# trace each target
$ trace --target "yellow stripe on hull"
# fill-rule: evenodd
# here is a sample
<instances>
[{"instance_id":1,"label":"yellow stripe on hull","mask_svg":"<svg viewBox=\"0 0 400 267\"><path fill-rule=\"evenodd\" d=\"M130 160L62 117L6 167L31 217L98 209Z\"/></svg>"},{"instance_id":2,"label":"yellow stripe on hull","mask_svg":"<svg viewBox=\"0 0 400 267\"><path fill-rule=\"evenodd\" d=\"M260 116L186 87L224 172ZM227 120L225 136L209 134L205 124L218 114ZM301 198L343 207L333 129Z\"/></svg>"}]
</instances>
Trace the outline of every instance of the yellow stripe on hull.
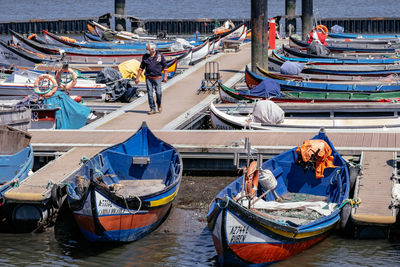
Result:
<instances>
[{"instance_id":1,"label":"yellow stripe on hull","mask_svg":"<svg viewBox=\"0 0 400 267\"><path fill-rule=\"evenodd\" d=\"M326 228L319 230L310 232L298 233L294 233L276 229L271 227L263 226L267 229L275 233L288 238L300 239L307 238L319 235L324 233L330 230L335 227L336 224L334 224Z\"/></svg>"},{"instance_id":2,"label":"yellow stripe on hull","mask_svg":"<svg viewBox=\"0 0 400 267\"><path fill-rule=\"evenodd\" d=\"M150 201L150 207L154 207L163 205L168 203L172 201L175 197L177 193L179 188L177 188L177 190L170 195L161 199L152 201Z\"/></svg>"}]
</instances>

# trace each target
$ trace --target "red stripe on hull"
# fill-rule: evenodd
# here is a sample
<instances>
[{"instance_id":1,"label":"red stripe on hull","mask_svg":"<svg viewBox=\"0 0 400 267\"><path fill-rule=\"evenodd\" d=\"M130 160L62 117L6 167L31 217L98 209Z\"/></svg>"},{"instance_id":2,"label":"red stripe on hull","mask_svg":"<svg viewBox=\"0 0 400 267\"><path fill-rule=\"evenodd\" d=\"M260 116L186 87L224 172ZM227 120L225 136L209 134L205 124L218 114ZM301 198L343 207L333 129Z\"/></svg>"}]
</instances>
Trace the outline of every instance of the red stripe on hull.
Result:
<instances>
[{"instance_id":1,"label":"red stripe on hull","mask_svg":"<svg viewBox=\"0 0 400 267\"><path fill-rule=\"evenodd\" d=\"M86 216L82 215L74 214L75 221L76 221L80 228L81 228L92 233L95 233L95 228L93 220L94 219L90 216Z\"/></svg>"},{"instance_id":2,"label":"red stripe on hull","mask_svg":"<svg viewBox=\"0 0 400 267\"><path fill-rule=\"evenodd\" d=\"M247 71L245 74L245 81L249 89L253 89L255 87L260 83L252 77L251 76Z\"/></svg>"},{"instance_id":3,"label":"red stripe on hull","mask_svg":"<svg viewBox=\"0 0 400 267\"><path fill-rule=\"evenodd\" d=\"M212 236L213 240L215 248L216 248L216 253L217 251L218 256L222 257L223 255L223 248L221 243L213 234Z\"/></svg>"},{"instance_id":4,"label":"red stripe on hull","mask_svg":"<svg viewBox=\"0 0 400 267\"><path fill-rule=\"evenodd\" d=\"M325 238L328 234L324 234L313 239L302 242L291 244L271 244L267 243L249 244L234 244L228 245L237 256L246 261L257 264L262 263L274 262L283 260L297 254L319 242Z\"/></svg>"},{"instance_id":5,"label":"red stripe on hull","mask_svg":"<svg viewBox=\"0 0 400 267\"><path fill-rule=\"evenodd\" d=\"M100 222L106 231L121 230L126 230L144 227L150 225L154 223L161 218L166 214L171 205L171 204L164 206L157 209L151 210L147 213L143 214L138 214L130 215L132 214L109 216L104 216L98 218Z\"/></svg>"},{"instance_id":6,"label":"red stripe on hull","mask_svg":"<svg viewBox=\"0 0 400 267\"><path fill-rule=\"evenodd\" d=\"M157 209L151 210L147 213L143 214L135 214L115 215L98 217L101 224L106 231L122 230L126 230L139 228L144 227L150 225L154 223L161 218L165 216L169 209L171 204L166 205ZM94 224L93 217L89 216L74 214L75 219L80 227L81 228L92 233L95 233L95 229Z\"/></svg>"}]
</instances>

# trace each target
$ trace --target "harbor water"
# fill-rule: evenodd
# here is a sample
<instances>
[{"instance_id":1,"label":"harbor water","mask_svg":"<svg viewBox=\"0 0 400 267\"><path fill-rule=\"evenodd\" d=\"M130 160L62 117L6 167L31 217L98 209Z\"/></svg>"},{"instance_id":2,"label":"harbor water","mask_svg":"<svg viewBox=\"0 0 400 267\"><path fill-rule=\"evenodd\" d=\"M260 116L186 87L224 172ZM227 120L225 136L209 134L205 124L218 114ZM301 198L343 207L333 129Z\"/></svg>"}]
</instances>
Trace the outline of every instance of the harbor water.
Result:
<instances>
[{"instance_id":1,"label":"harbor water","mask_svg":"<svg viewBox=\"0 0 400 267\"><path fill-rule=\"evenodd\" d=\"M68 211L64 210L54 227L48 228L45 232L16 234L10 233L0 233L0 266L218 266L217 257L211 236L206 225L206 214L208 205L216 194L235 177L220 177L184 176L178 196L166 221L154 232L138 241L126 244L93 244L84 239ZM395 240L381 239L353 239L334 233L322 242L296 256L274 266L400 266L400 234ZM176 0L164 1L148 0L146 1L126 1L126 14L143 18L250 18L250 1L234 0L210 1ZM0 21L27 21L33 19L52 19L97 17L106 13L114 12L114 0L89 0L85 1L71 0L67 1L55 0L30 0L8 1L2 0L3 11L0 15ZM314 0L315 14L321 18L330 17L398 17L396 7L399 1L393 0L344 0L334 1ZM268 13L270 17L284 14L285 9L283 0L270 0ZM301 13L301 0L297 0L297 14Z\"/></svg>"},{"instance_id":2,"label":"harbor water","mask_svg":"<svg viewBox=\"0 0 400 267\"><path fill-rule=\"evenodd\" d=\"M172 19L186 18L190 19L197 18L232 18L236 19L245 18L250 18L250 1L236 0L223 0L219 1L207 0L198 1L188 0L149 0L145 1L126 1L126 15L146 19L161 19L165 18ZM59 0L25 0L11 1L1 0L2 9L7 12L1 12L0 17L0 22L19 21L27 21L33 19L53 19L86 18L98 17L104 14L114 12L114 0L84 0L86 1L72 0L65 1ZM381 1L369 0L340 0L336 1L314 0L314 12L315 16L323 18L334 17L399 17L396 7L398 4L398 0L385 0ZM285 1L281 0L268 0L268 16L272 17L285 14ZM301 14L301 0L297 0L297 14Z\"/></svg>"}]
</instances>

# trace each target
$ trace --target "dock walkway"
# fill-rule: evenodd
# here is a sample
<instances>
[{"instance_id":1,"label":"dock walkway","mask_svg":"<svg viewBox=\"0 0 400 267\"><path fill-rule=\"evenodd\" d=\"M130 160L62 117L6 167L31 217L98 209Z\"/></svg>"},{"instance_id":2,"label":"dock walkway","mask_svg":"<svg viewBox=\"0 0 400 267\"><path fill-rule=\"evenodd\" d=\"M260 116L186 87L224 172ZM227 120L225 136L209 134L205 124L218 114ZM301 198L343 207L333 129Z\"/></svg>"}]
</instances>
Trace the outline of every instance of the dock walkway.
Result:
<instances>
[{"instance_id":1,"label":"dock walkway","mask_svg":"<svg viewBox=\"0 0 400 267\"><path fill-rule=\"evenodd\" d=\"M361 202L359 206L352 209L352 217L355 223L374 224L392 224L396 222L396 210L391 208L391 194L393 182L391 179L395 166L395 152L381 152L365 151L363 157L363 167L362 174L358 179L356 183L355 193L355 197L360 198Z\"/></svg>"}]
</instances>

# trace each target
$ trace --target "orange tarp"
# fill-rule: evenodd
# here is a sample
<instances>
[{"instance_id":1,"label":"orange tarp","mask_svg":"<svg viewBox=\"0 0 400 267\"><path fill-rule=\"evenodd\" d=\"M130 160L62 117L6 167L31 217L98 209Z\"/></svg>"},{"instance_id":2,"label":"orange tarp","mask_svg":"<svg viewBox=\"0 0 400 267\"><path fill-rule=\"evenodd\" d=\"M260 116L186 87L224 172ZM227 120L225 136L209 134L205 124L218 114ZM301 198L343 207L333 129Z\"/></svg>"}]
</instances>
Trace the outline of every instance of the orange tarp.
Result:
<instances>
[{"instance_id":1,"label":"orange tarp","mask_svg":"<svg viewBox=\"0 0 400 267\"><path fill-rule=\"evenodd\" d=\"M333 157L331 154L332 150L328 144L324 141L319 139L313 140L306 140L302 145L298 147L296 151L297 155L301 155L303 161L306 162L310 161L315 153L316 166L315 167L316 174L316 178L324 178L323 172L324 173L325 168L337 168L333 164Z\"/></svg>"}]
</instances>

